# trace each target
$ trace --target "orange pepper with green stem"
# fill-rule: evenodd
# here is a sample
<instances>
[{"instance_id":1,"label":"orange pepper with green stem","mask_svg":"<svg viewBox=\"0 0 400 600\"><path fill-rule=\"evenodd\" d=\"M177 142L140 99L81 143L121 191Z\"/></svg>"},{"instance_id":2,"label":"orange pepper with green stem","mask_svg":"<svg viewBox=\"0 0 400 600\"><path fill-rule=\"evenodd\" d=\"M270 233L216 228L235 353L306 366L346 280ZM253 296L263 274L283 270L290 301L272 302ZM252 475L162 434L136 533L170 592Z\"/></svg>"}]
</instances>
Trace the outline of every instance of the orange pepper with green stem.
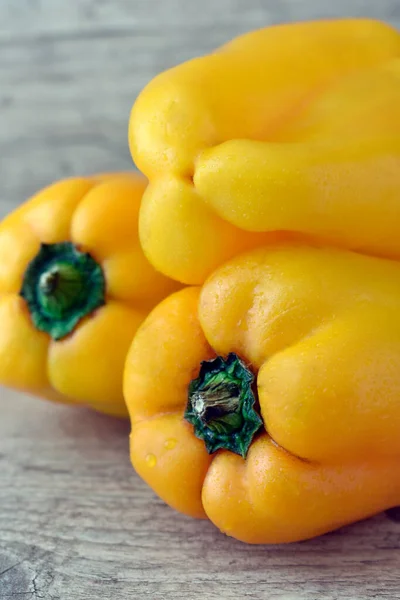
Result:
<instances>
[{"instance_id":1,"label":"orange pepper with green stem","mask_svg":"<svg viewBox=\"0 0 400 600\"><path fill-rule=\"evenodd\" d=\"M140 237L146 256L160 271L185 283L200 284L220 264L244 250L278 240L321 240L325 243L380 256L400 258L400 46L400 35L394 28L376 21L360 18L274 26L241 36L210 55L190 61L157 76L142 92L133 107L130 124L130 143L132 155L139 168L150 180L144 195L139 220Z\"/></svg>"},{"instance_id":2,"label":"orange pepper with green stem","mask_svg":"<svg viewBox=\"0 0 400 600\"><path fill-rule=\"evenodd\" d=\"M133 336L150 309L167 294L177 289L177 284L156 272L143 255L136 232L140 200L146 185L145 179L133 173L67 179L49 186L4 219L0 227L0 384L53 400L69 403L85 403L98 410L115 415L126 415L122 389L123 364Z\"/></svg>"},{"instance_id":3,"label":"orange pepper with green stem","mask_svg":"<svg viewBox=\"0 0 400 600\"><path fill-rule=\"evenodd\" d=\"M168 297L152 311L135 336L125 365L124 392L132 423L131 462L141 477L172 507L192 517L209 518L222 532L249 543L283 543L310 538L400 504L400 316L400 263L333 249L284 245L251 251L218 268L202 287L189 287Z\"/></svg>"}]
</instances>

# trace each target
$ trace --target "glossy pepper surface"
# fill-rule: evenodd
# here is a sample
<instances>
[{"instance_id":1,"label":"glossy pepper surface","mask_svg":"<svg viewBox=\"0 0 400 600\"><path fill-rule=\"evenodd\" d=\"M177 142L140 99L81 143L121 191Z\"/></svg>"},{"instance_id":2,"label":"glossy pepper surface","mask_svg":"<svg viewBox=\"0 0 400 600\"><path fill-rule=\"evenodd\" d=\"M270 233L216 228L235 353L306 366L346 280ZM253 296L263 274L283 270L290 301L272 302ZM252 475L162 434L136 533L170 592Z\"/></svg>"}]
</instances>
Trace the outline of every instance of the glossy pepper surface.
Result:
<instances>
[{"instance_id":1,"label":"glossy pepper surface","mask_svg":"<svg viewBox=\"0 0 400 600\"><path fill-rule=\"evenodd\" d=\"M190 61L157 76L144 90L133 107L130 125L130 145L135 162L149 179L150 184L144 196L140 214L140 237L146 255L159 270L185 283L200 284L221 263L246 249L280 240L315 240L372 255L400 258L400 35L396 30L378 21L361 19L344 19L275 26L239 37L210 55Z\"/></svg>"},{"instance_id":2,"label":"glossy pepper surface","mask_svg":"<svg viewBox=\"0 0 400 600\"><path fill-rule=\"evenodd\" d=\"M310 538L400 504L400 315L400 263L335 249L283 245L255 250L240 256L218 269L202 287L189 287L170 296L154 309L136 334L126 362L124 391L132 423L131 460L139 475L172 507L193 517L208 518L225 533L248 543L281 543Z\"/></svg>"},{"instance_id":3,"label":"glossy pepper surface","mask_svg":"<svg viewBox=\"0 0 400 600\"><path fill-rule=\"evenodd\" d=\"M145 179L135 174L113 174L60 181L43 190L3 220L0 226L0 384L57 401L87 404L101 411L116 415L127 414L122 392L123 364L134 333L151 308L168 293L176 289L176 284L156 272L144 257L136 234L139 203L146 184Z\"/></svg>"}]
</instances>

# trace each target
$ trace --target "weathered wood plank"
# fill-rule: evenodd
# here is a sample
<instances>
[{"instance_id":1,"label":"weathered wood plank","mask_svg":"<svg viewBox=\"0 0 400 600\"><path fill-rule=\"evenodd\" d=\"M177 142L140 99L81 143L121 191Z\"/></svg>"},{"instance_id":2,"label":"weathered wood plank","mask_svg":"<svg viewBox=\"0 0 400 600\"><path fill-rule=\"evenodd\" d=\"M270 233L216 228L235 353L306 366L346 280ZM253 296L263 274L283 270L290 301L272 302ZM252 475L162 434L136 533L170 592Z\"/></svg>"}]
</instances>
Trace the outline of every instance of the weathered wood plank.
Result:
<instances>
[{"instance_id":1,"label":"weathered wood plank","mask_svg":"<svg viewBox=\"0 0 400 600\"><path fill-rule=\"evenodd\" d=\"M313 541L285 546L248 546L223 536L207 522L191 520L175 513L154 496L132 471L128 456L128 423L104 417L84 409L55 406L1 390L0 455L0 598L13 597L31 592L33 597L57 600L92 600L106 598L196 599L225 600L240 598L285 600L304 599L348 600L396 598L400 592L400 525L382 516Z\"/></svg>"}]
</instances>

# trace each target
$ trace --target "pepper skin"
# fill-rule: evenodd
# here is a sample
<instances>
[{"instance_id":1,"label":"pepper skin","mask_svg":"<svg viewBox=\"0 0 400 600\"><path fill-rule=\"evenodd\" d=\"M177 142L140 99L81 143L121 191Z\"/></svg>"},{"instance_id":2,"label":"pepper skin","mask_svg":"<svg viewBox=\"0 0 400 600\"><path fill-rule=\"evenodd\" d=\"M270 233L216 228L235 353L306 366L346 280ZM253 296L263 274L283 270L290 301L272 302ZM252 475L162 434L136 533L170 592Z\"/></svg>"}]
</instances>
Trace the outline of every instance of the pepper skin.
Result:
<instances>
[{"instance_id":1,"label":"pepper skin","mask_svg":"<svg viewBox=\"0 0 400 600\"><path fill-rule=\"evenodd\" d=\"M153 306L169 293L177 289L176 283L157 273L144 257L136 235L139 204L147 181L137 174L113 174L60 181L43 190L3 220L0 226L0 384L52 400L70 403L83 403L103 412L119 416L127 415L122 390L123 366L129 346L138 327Z\"/></svg>"},{"instance_id":2,"label":"pepper skin","mask_svg":"<svg viewBox=\"0 0 400 600\"><path fill-rule=\"evenodd\" d=\"M143 198L139 221L141 243L149 260L162 272L187 284L201 284L216 267L244 250L280 240L317 241L373 255L400 259L400 41L400 33L383 23L362 19L345 19L275 26L240 37L208 56L190 61L157 76L143 91L133 107L130 124L130 143L133 159L151 182Z\"/></svg>"},{"instance_id":3,"label":"pepper skin","mask_svg":"<svg viewBox=\"0 0 400 600\"><path fill-rule=\"evenodd\" d=\"M172 507L192 517L208 518L223 532L247 543L283 543L311 538L400 504L400 263L335 249L284 245L253 250L221 266L202 287L188 287L170 296L152 311L136 335L127 358L124 379L124 392L132 423L131 461L140 476ZM262 420L262 428L257 421L258 412ZM256 382L251 388L251 374Z\"/></svg>"}]
</instances>

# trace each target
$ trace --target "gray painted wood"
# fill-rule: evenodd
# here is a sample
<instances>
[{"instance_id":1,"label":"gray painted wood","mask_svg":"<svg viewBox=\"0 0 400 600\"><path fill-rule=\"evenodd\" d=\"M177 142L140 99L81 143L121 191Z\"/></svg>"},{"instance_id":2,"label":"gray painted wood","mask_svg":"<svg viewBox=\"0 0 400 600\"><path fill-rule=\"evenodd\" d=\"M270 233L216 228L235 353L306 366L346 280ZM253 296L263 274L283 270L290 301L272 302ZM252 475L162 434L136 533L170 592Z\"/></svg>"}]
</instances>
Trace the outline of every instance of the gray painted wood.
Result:
<instances>
[{"instance_id":1,"label":"gray painted wood","mask_svg":"<svg viewBox=\"0 0 400 600\"><path fill-rule=\"evenodd\" d=\"M47 600L88 600L140 598L155 600L228 600L240 598L278 600L307 600L394 599L400 596L400 524L381 516L312 541L286 546L249 546L223 536L209 523L189 519L175 513L154 496L131 470L128 455L128 423L108 418L85 409L56 406L1 390L0 455L0 598L43 598Z\"/></svg>"},{"instance_id":2,"label":"gray painted wood","mask_svg":"<svg viewBox=\"0 0 400 600\"><path fill-rule=\"evenodd\" d=\"M250 547L220 535L209 523L192 521L171 511L147 489L130 468L128 454L128 424L80 409L51 405L0 389L0 599L41 598L48 600L81 600L147 598L156 600L249 598L274 600L317 599L332 600L400 598L400 526L382 515L317 540L283 547ZM338 0L334 2L313 0L81 0L0 0L0 215L5 213L43 185L67 175L132 168L125 138L130 107L139 90L157 72L180 61L205 52L241 32L275 22L324 16L364 15L385 18L400 26L400 2L396 0Z\"/></svg>"}]
</instances>

